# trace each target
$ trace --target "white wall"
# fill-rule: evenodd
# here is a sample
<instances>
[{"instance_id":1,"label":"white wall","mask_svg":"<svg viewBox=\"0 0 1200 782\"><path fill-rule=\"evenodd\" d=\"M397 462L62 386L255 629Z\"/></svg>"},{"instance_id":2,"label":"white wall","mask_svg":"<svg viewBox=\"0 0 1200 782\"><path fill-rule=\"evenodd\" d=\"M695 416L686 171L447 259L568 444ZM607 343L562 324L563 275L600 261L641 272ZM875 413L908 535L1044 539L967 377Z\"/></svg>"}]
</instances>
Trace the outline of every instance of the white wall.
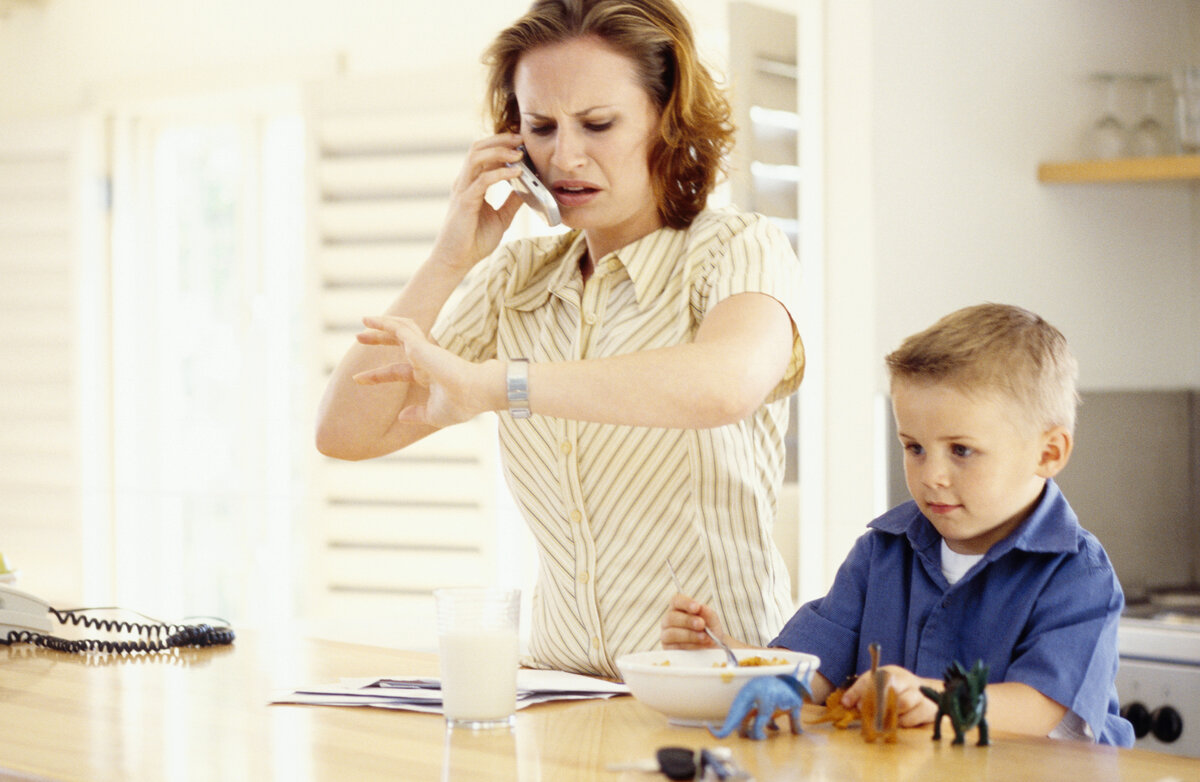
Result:
<instances>
[{"instance_id":1,"label":"white wall","mask_svg":"<svg viewBox=\"0 0 1200 782\"><path fill-rule=\"evenodd\" d=\"M870 486L880 463L877 393L883 390L882 356L904 337L956 307L986 299L1014 302L1035 309L1064 330L1080 357L1085 388L1200 386L1200 265L1195 248L1192 187L1185 185L1047 186L1035 182L1038 161L1073 156L1097 105L1084 77L1097 69L1163 70L1189 58L1198 9L1193 0L775 0L780 8L821 6L825 27L826 344L825 388L806 384L803 394L823 394L828 430L825 456L828 535L825 547L829 572L883 500ZM476 61L493 32L525 10L524 0L429 3L410 0L300 0L286 4L257 0L47 0L0 19L0 115L61 112L94 105L96 96L216 78L236 83L275 78L403 71ZM687 0L704 50L711 61L723 62L724 0Z\"/></svg>"},{"instance_id":2,"label":"white wall","mask_svg":"<svg viewBox=\"0 0 1200 782\"><path fill-rule=\"evenodd\" d=\"M109 0L101 5L87 0L47 0L42 7L19 9L0 23L0 103L6 112L74 107L89 100L91 89L235 68L247 82L290 69L324 68L343 54L347 67L355 71L417 68L451 63L467 56L476 62L489 33L515 14L521 3L474 3L468 12L458 3L421 3L404 0L360 0L275 3L262 0L172 0L168 2ZM463 26L464 18L478 22Z\"/></svg>"},{"instance_id":3,"label":"white wall","mask_svg":"<svg viewBox=\"0 0 1200 782\"><path fill-rule=\"evenodd\" d=\"M1080 360L1083 388L1163 388L1200 385L1200 259L1196 251L1191 184L1086 186L1038 184L1035 171L1040 161L1077 157L1084 128L1096 118L1097 97L1086 76L1098 70L1165 71L1188 60L1198 4L1191 0L973 0L840 0L827 3L827 307L827 561L832 568L885 499L879 491L863 491L877 479L881 461L877 425L889 412L877 402L886 385L881 358L904 338L956 308L986 300L1011 302L1036 310L1064 331Z\"/></svg>"},{"instance_id":4,"label":"white wall","mask_svg":"<svg viewBox=\"0 0 1200 782\"><path fill-rule=\"evenodd\" d=\"M73 0L46 0L42 3L16 9L7 17L0 17L0 116L55 112L88 106L99 93L159 90L161 84L195 84L214 79L246 83L298 75L329 76L341 66L350 74L434 71L447 66L458 71L464 63L476 64L491 36L527 10L527 0L455 0L446 3L411 0L294 0L284 3L265 0ZM724 0L690 0L686 5L705 56L716 65L724 64Z\"/></svg>"},{"instance_id":5,"label":"white wall","mask_svg":"<svg viewBox=\"0 0 1200 782\"><path fill-rule=\"evenodd\" d=\"M1167 72L1188 60L1187 12L1197 6L1186 0L1020 0L1002 3L913 1L875 4L875 160L878 341L885 350L941 313L985 299L1018 303L1041 313L1068 335L1081 363L1081 385L1090 388L1173 387L1200 383L1197 318L1196 260L1192 253L1191 189L1188 185L1087 187L1038 184L1033 174L1039 161L1077 157L1084 129L1096 116L1095 88L1085 77L1096 70ZM1129 126L1139 117L1126 114Z\"/></svg>"}]
</instances>

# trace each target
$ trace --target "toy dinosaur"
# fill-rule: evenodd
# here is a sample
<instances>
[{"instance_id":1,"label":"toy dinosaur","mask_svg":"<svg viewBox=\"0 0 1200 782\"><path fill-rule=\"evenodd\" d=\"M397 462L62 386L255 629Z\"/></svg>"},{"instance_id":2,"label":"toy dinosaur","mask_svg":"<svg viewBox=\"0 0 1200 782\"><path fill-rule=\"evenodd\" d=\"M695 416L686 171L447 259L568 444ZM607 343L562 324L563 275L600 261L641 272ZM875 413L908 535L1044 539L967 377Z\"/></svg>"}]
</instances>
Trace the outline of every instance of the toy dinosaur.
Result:
<instances>
[{"instance_id":1,"label":"toy dinosaur","mask_svg":"<svg viewBox=\"0 0 1200 782\"><path fill-rule=\"evenodd\" d=\"M857 708L847 708L842 703L842 698L848 688L847 684L832 691L825 701L825 710L822 715L812 720L813 723L831 722L837 729L848 729L853 723L861 719L861 714Z\"/></svg>"},{"instance_id":2,"label":"toy dinosaur","mask_svg":"<svg viewBox=\"0 0 1200 782\"><path fill-rule=\"evenodd\" d=\"M721 727L716 729L709 725L710 733L717 738L726 738L738 727L741 736L761 741L766 738L765 728L778 729L774 718L786 714L790 716L792 734L801 734L801 708L804 698L812 698L810 684L812 673L811 667L802 678L798 678L799 664L793 673L751 678L738 692Z\"/></svg>"},{"instance_id":3,"label":"toy dinosaur","mask_svg":"<svg viewBox=\"0 0 1200 782\"><path fill-rule=\"evenodd\" d=\"M989 668L980 659L968 673L957 660L946 668L943 676L944 688L941 693L927 686L921 686L921 692L939 706L934 726L933 740L940 740L942 716L949 716L955 734L954 745L964 744L965 733L975 726L978 731L978 746L989 745L986 717L987 698L985 688L987 684Z\"/></svg>"},{"instance_id":4,"label":"toy dinosaur","mask_svg":"<svg viewBox=\"0 0 1200 782\"><path fill-rule=\"evenodd\" d=\"M888 744L897 741L898 719L897 692L890 686L890 675L888 671L879 669L880 646L876 643L872 643L868 646L872 661L870 673L872 686L867 690L860 702L861 723L864 740L871 743L881 736Z\"/></svg>"},{"instance_id":5,"label":"toy dinosaur","mask_svg":"<svg viewBox=\"0 0 1200 782\"><path fill-rule=\"evenodd\" d=\"M872 662L870 673L872 687L865 693L858 706L847 708L842 703L842 697L854 682L854 677L849 677L845 684L833 691L825 700L825 714L812 721L816 723L831 722L838 729L848 728L856 721L860 722L864 738L867 742L873 742L881 736L889 743L897 740L898 720L897 694L890 686L890 677L887 671L878 669L880 646L873 642L869 646ZM878 708L879 693L885 693L882 697L883 709Z\"/></svg>"}]
</instances>

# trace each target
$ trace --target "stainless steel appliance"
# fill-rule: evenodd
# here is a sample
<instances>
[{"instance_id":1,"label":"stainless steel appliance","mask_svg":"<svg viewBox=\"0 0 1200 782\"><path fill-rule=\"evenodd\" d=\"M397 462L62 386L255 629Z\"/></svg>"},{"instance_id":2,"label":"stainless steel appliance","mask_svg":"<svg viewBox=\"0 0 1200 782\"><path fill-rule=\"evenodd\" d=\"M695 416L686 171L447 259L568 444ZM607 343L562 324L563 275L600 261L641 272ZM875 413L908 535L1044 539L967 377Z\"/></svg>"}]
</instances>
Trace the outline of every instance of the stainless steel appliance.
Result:
<instances>
[{"instance_id":1,"label":"stainless steel appliance","mask_svg":"<svg viewBox=\"0 0 1200 782\"><path fill-rule=\"evenodd\" d=\"M1138 747L1200 758L1200 433L1200 390L1132 390L1084 393L1077 424L1075 452L1058 481L1084 526L1098 536L1112 561L1127 597L1127 608L1119 628L1120 666L1116 683L1124 713L1134 723Z\"/></svg>"},{"instance_id":2,"label":"stainless steel appliance","mask_svg":"<svg viewBox=\"0 0 1200 782\"><path fill-rule=\"evenodd\" d=\"M1200 601L1200 594L1189 591L1157 592L1144 603L1131 606L1123 617L1119 629L1119 648L1121 657L1117 683L1123 715L1134 724L1137 747L1200 758Z\"/></svg>"}]
</instances>

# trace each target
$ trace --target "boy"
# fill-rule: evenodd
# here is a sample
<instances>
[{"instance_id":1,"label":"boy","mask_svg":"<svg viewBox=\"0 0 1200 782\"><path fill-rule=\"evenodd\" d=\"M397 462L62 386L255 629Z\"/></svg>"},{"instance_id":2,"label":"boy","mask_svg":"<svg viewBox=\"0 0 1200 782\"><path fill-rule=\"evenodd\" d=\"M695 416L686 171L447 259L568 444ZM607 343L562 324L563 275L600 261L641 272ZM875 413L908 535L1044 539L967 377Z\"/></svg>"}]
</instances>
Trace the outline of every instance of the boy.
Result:
<instances>
[{"instance_id":1,"label":"boy","mask_svg":"<svg viewBox=\"0 0 1200 782\"><path fill-rule=\"evenodd\" d=\"M835 684L869 667L868 644L878 642L898 696L901 726L932 723L937 707L918 690L922 684L941 690L941 673L955 659L968 668L980 659L989 666L988 721L994 730L1086 739L1129 747L1133 741L1132 726L1119 715L1114 679L1117 667L1117 625L1124 596L1103 548L1079 523L1053 479L1068 461L1073 443L1076 365L1061 334L1038 316L1016 307L986 304L959 310L906 341L887 358L898 437L903 445L906 482L913 499L872 521L839 570L827 596L802 606L770 645L812 652L822 661L813 683L814 697L822 703ZM665 648L708 647L704 626L722 632L716 612L684 595L676 595L663 621L662 641ZM844 707L856 706L869 685L868 677L860 677L842 698Z\"/></svg>"}]
</instances>

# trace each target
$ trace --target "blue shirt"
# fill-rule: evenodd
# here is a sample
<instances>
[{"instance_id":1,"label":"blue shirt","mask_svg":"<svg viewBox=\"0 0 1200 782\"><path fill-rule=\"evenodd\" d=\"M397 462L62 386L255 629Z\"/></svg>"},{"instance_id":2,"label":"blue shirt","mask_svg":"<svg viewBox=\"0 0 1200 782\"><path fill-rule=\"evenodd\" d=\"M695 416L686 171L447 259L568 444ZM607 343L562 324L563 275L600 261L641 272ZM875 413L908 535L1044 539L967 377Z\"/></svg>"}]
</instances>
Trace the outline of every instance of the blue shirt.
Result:
<instances>
[{"instance_id":1,"label":"blue shirt","mask_svg":"<svg viewBox=\"0 0 1200 782\"><path fill-rule=\"evenodd\" d=\"M1101 543L1083 528L1056 484L1050 479L1031 515L1009 536L995 544L955 585L949 585L940 568L941 536L911 500L870 522L839 570L828 594L801 607L770 645L809 652L821 658L820 672L835 685L870 667L869 643L881 644L881 664L897 664L919 676L941 680L945 668L956 659L968 668L980 659L989 666L989 682L1023 682L1071 710L1087 723L1099 742L1132 747L1132 726L1120 716L1115 681L1117 666L1117 626L1124 603L1122 590Z\"/></svg>"}]
</instances>

